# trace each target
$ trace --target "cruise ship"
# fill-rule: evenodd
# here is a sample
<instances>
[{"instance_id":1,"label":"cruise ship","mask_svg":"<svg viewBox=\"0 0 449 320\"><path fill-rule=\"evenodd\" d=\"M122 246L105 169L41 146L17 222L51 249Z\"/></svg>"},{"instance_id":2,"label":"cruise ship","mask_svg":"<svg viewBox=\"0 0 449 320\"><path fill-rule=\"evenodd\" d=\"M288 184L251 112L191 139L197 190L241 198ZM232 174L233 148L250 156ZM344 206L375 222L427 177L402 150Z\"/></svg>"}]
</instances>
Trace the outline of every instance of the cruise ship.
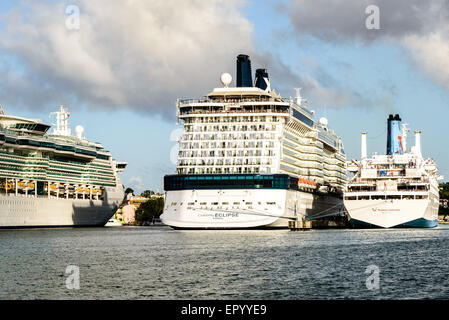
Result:
<instances>
[{"instance_id":1,"label":"cruise ship","mask_svg":"<svg viewBox=\"0 0 449 320\"><path fill-rule=\"evenodd\" d=\"M343 211L343 188L347 181L346 158L341 138L329 128L327 118L314 121L314 112L306 107L298 88L295 98L284 99L272 89L267 69L257 69L253 83L249 56L240 54L237 58L237 76L236 87L230 87L233 78L228 72L221 75L222 87L216 88L201 99L178 100L176 106L178 123L183 125L183 133L179 140L179 149L176 173L164 177L165 203L161 221L174 228L198 229L251 228L261 227L286 228L289 220L296 220Z\"/></svg>"},{"instance_id":2,"label":"cruise ship","mask_svg":"<svg viewBox=\"0 0 449 320\"><path fill-rule=\"evenodd\" d=\"M438 226L439 191L438 186L438 180L444 178L438 175L438 169L436 163L431 158L423 159L421 147L421 131L415 131L415 145L407 152L407 124L401 124L401 117L397 115L389 115L387 122L388 129L387 140L387 150L386 155L374 155L370 158L367 157L366 132L362 133L361 154L361 160L348 162L348 171L354 174L348 185L344 195L344 203L349 215L350 223L355 227L371 227L384 228L403 227L430 228Z\"/></svg>"},{"instance_id":3,"label":"cruise ship","mask_svg":"<svg viewBox=\"0 0 449 320\"><path fill-rule=\"evenodd\" d=\"M87 140L83 135L84 131L82 126L76 126L76 136L72 136L69 121L70 113L61 105L58 111L51 114L56 117L56 127L50 135L46 132L52 127L37 119L29 119L7 115L0 106L0 228L43 227L104 226L120 205L124 197L124 191L118 175L126 166L126 162L117 162L112 159L110 152L105 150L100 143Z\"/></svg>"}]
</instances>

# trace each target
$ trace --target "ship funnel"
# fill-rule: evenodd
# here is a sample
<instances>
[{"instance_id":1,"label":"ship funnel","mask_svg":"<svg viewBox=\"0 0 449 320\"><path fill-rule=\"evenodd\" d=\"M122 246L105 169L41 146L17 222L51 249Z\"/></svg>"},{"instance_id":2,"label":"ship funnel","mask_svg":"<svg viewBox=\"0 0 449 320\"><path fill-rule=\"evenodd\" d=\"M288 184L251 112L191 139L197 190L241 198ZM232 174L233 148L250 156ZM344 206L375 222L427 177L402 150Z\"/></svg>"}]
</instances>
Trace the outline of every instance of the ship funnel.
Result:
<instances>
[{"instance_id":1,"label":"ship funnel","mask_svg":"<svg viewBox=\"0 0 449 320\"><path fill-rule=\"evenodd\" d=\"M406 153L407 151L407 132L411 131L407 128L407 124L403 124L401 125L402 131L402 140L403 152Z\"/></svg>"},{"instance_id":2,"label":"ship funnel","mask_svg":"<svg viewBox=\"0 0 449 320\"><path fill-rule=\"evenodd\" d=\"M258 69L256 70L255 79L255 87L257 87L263 90L270 91L271 91L269 78L268 75L267 69Z\"/></svg>"},{"instance_id":3,"label":"ship funnel","mask_svg":"<svg viewBox=\"0 0 449 320\"><path fill-rule=\"evenodd\" d=\"M388 122L387 145L387 155L400 154L404 154L404 149L402 143L401 128L400 124L401 120L400 116L397 113L394 117L391 113L387 121Z\"/></svg>"},{"instance_id":4,"label":"ship funnel","mask_svg":"<svg viewBox=\"0 0 449 320\"><path fill-rule=\"evenodd\" d=\"M417 155L421 155L421 131L415 131L415 146L414 150Z\"/></svg>"},{"instance_id":5,"label":"ship funnel","mask_svg":"<svg viewBox=\"0 0 449 320\"><path fill-rule=\"evenodd\" d=\"M361 158L362 160L367 158L367 139L366 141L367 136L367 132L362 132L361 137Z\"/></svg>"},{"instance_id":6,"label":"ship funnel","mask_svg":"<svg viewBox=\"0 0 449 320\"><path fill-rule=\"evenodd\" d=\"M237 56L237 87L252 87L253 85L251 67L251 62L248 55L241 54Z\"/></svg>"}]
</instances>

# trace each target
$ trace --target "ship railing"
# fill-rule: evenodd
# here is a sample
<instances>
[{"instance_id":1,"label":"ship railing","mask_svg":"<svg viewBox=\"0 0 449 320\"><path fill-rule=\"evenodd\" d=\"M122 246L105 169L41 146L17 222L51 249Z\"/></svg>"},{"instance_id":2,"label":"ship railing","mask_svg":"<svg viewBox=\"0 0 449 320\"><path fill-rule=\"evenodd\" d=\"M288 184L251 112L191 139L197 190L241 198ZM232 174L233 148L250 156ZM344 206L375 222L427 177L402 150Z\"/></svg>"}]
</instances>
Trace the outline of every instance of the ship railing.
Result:
<instances>
[{"instance_id":1,"label":"ship railing","mask_svg":"<svg viewBox=\"0 0 449 320\"><path fill-rule=\"evenodd\" d=\"M230 110L223 109L219 110L203 110L185 111L179 112L179 116L187 115L192 114L211 114L224 113L228 114L239 113L272 113L289 114L288 110L278 110L268 109L248 110L241 109L237 110Z\"/></svg>"},{"instance_id":2,"label":"ship railing","mask_svg":"<svg viewBox=\"0 0 449 320\"><path fill-rule=\"evenodd\" d=\"M232 103L236 104L248 102L282 102L286 103L288 102L282 101L278 101L271 98L247 98L231 99L233 98L226 99L214 98L216 99L205 98L202 98L198 99L183 99L179 100L179 105L197 104L200 103L224 103L228 104Z\"/></svg>"}]
</instances>

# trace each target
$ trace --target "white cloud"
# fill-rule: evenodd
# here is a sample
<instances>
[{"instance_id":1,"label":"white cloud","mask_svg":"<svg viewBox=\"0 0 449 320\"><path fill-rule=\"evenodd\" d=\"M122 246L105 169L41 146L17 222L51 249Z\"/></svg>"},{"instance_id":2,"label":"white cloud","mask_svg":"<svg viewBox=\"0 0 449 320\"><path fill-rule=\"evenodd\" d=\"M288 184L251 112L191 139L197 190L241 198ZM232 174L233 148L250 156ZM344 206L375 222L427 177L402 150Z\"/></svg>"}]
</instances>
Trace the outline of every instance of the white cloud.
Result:
<instances>
[{"instance_id":1,"label":"white cloud","mask_svg":"<svg viewBox=\"0 0 449 320\"><path fill-rule=\"evenodd\" d=\"M289 15L294 31L297 36L311 35L317 38L330 43L357 42L368 44L378 41L383 41L398 45L406 49L412 60L421 71L431 76L434 81L449 90L449 0L426 1L416 0L362 0L358 1L338 0L318 0L314 1L302 0L292 0L279 6L279 10ZM368 30L365 26L365 21L368 16L365 12L365 8L369 5L375 5L379 7L380 13L380 30Z\"/></svg>"},{"instance_id":2,"label":"white cloud","mask_svg":"<svg viewBox=\"0 0 449 320\"><path fill-rule=\"evenodd\" d=\"M445 30L440 30L424 35L411 35L403 38L402 43L409 51L414 62L418 67L435 80L449 90L449 38L445 35L448 35L447 31L449 31L449 23Z\"/></svg>"},{"instance_id":3,"label":"white cloud","mask_svg":"<svg viewBox=\"0 0 449 320\"><path fill-rule=\"evenodd\" d=\"M266 53L262 55L255 55L256 60L264 67L268 69L269 75L272 80L271 87L285 97L294 94L293 88L298 87L302 88L302 95L309 102L312 109L318 107L341 108L350 106L355 107L369 107L378 104L380 99L384 99L384 97L378 97L373 95L368 98L364 97L358 90L360 86L355 89L345 85L336 79L326 70L319 65L318 61L311 57L306 57L303 62L309 64L313 70L313 75L305 73L298 74L294 68L287 65L277 56Z\"/></svg>"},{"instance_id":4,"label":"white cloud","mask_svg":"<svg viewBox=\"0 0 449 320\"><path fill-rule=\"evenodd\" d=\"M135 192L137 194L144 190L145 186L145 183L144 183L142 178L138 176L132 176L132 177L128 179L128 181L127 185L131 187Z\"/></svg>"},{"instance_id":5,"label":"white cloud","mask_svg":"<svg viewBox=\"0 0 449 320\"><path fill-rule=\"evenodd\" d=\"M5 103L19 103L26 106L42 107L51 104L84 103L92 107L100 106L122 108L147 109L154 112L172 115L176 98L201 96L218 83L221 72L234 70L235 55L242 52L252 52L251 36L252 26L239 11L241 4L239 0L217 0L209 1L187 0L133 0L121 1L99 0L94 1L82 0L74 2L80 9L80 30L67 30L66 23L65 6L48 0L43 2L29 1L20 1L18 6L0 17L0 24L4 25L0 30L0 55L11 57L22 67L22 73L10 72L0 85L0 98ZM3 59L3 69L12 69L10 59ZM41 90L45 92L36 106L35 93ZM22 98L8 97L12 90ZM18 93L17 88L24 88Z\"/></svg>"}]
</instances>

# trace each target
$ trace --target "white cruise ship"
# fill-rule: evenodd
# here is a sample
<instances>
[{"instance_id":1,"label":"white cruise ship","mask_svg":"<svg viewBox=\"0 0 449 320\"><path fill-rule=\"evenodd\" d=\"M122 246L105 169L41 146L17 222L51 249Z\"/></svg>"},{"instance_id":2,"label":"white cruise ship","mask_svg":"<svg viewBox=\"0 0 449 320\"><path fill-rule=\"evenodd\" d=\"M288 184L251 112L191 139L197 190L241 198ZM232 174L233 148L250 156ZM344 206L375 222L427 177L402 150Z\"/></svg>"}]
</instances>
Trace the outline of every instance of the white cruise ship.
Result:
<instances>
[{"instance_id":1,"label":"white cruise ship","mask_svg":"<svg viewBox=\"0 0 449 320\"><path fill-rule=\"evenodd\" d=\"M237 60L237 87L229 87L232 81L231 75L225 72L221 77L222 87L214 89L202 99L177 101L177 117L184 127L183 135L179 140L179 150L176 174L164 176L164 186L166 197L164 211L161 217L162 222L175 228L217 228L288 227L288 219L296 219L343 211L342 191L347 179L345 165L346 159L341 138L328 127L327 119L321 118L317 124L314 120L314 113L304 106L299 90L295 99L284 99L271 89L267 69L257 69L254 84L252 78L250 61L248 55L238 55Z\"/></svg>"},{"instance_id":2,"label":"white cruise ship","mask_svg":"<svg viewBox=\"0 0 449 320\"><path fill-rule=\"evenodd\" d=\"M76 126L76 136L72 136L68 121L70 114L61 106L58 112L52 114L56 116L57 126L52 135L46 134L51 127L39 120L6 115L0 106L0 228L41 227L102 226L112 217L124 198L124 191L117 172L125 169L126 163L113 161L108 151L104 150L102 144L89 141L83 137L84 128Z\"/></svg>"},{"instance_id":3,"label":"white cruise ship","mask_svg":"<svg viewBox=\"0 0 449 320\"><path fill-rule=\"evenodd\" d=\"M371 158L367 158L366 133L362 133L362 144L361 161L354 161L348 162L348 171L354 174L348 185L344 195L344 202L350 218L350 223L356 227L379 227L383 228L402 227L412 227L431 228L438 225L439 192L437 180L442 179L438 174L437 166L433 160L423 158L421 148L421 131L415 131L415 145L407 153L407 126L401 123L399 115L390 115L388 119L387 155L375 155Z\"/></svg>"}]
</instances>

